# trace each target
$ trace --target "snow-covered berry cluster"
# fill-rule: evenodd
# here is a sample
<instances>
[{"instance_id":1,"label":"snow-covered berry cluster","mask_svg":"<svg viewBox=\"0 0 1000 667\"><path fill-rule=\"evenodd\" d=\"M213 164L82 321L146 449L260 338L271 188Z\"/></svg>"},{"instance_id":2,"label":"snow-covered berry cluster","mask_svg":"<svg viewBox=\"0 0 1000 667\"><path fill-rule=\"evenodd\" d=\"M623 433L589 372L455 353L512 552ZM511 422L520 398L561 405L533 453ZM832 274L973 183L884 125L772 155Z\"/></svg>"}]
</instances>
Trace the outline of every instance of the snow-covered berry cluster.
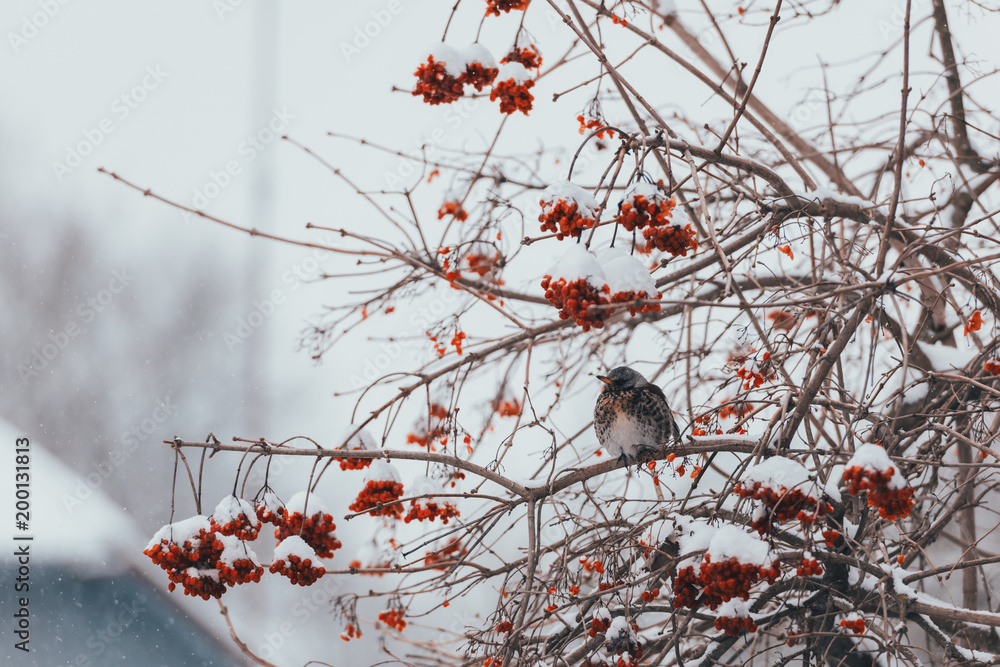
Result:
<instances>
[{"instance_id":1,"label":"snow-covered berry cluster","mask_svg":"<svg viewBox=\"0 0 1000 667\"><path fill-rule=\"evenodd\" d=\"M533 87L535 82L530 71L523 64L516 62L508 62L500 67L490 94L490 101L500 101L500 112L508 114L520 111L526 115L531 110L534 97L528 90Z\"/></svg>"},{"instance_id":2,"label":"snow-covered berry cluster","mask_svg":"<svg viewBox=\"0 0 1000 667\"><path fill-rule=\"evenodd\" d=\"M862 491L868 491L868 504L877 508L881 517L891 521L908 516L915 501L912 497L914 492L902 476L896 474L896 470L884 448L875 444L864 444L859 447L845 466L843 478L848 484L848 493L856 495Z\"/></svg>"},{"instance_id":3,"label":"snow-covered berry cluster","mask_svg":"<svg viewBox=\"0 0 1000 667\"><path fill-rule=\"evenodd\" d=\"M598 607L594 612L591 622L591 626L588 630L588 634L591 638L596 637L597 634L606 632L610 626L612 619L610 611L605 607Z\"/></svg>"},{"instance_id":4,"label":"snow-covered berry cluster","mask_svg":"<svg viewBox=\"0 0 1000 667\"><path fill-rule=\"evenodd\" d=\"M591 228L596 224L599 204L589 192L569 181L564 181L550 186L543 192L540 202L542 212L538 218L543 232L553 232L559 240L568 237L576 238L580 236L583 230Z\"/></svg>"},{"instance_id":5,"label":"snow-covered berry cluster","mask_svg":"<svg viewBox=\"0 0 1000 667\"><path fill-rule=\"evenodd\" d=\"M610 303L624 305L632 317L638 313L657 312L661 307L658 301L662 295L647 269L639 259L616 250L610 250L603 253L601 266L611 294Z\"/></svg>"},{"instance_id":6,"label":"snow-covered berry cluster","mask_svg":"<svg viewBox=\"0 0 1000 667\"><path fill-rule=\"evenodd\" d=\"M366 429L362 429L344 442L338 449L353 451L370 451L378 448L375 440ZM369 458L343 457L335 457L334 460L339 462L340 470L361 470L370 466L373 459ZM352 426L347 428L354 430Z\"/></svg>"},{"instance_id":7,"label":"snow-covered berry cluster","mask_svg":"<svg viewBox=\"0 0 1000 667\"><path fill-rule=\"evenodd\" d=\"M597 287L585 278L567 279L563 277L554 278L547 274L540 283L545 292L546 299L559 310L560 319L571 319L588 332L592 328L602 328L611 313L610 309L591 308L593 306L608 305L610 302L608 298L609 288L605 285Z\"/></svg>"},{"instance_id":8,"label":"snow-covered berry cluster","mask_svg":"<svg viewBox=\"0 0 1000 667\"><path fill-rule=\"evenodd\" d=\"M211 530L225 536L234 536L240 540L252 541L256 539L262 526L262 522L258 516L253 505L246 501L231 495L225 497L219 502L210 519Z\"/></svg>"},{"instance_id":9,"label":"snow-covered berry cluster","mask_svg":"<svg viewBox=\"0 0 1000 667\"><path fill-rule=\"evenodd\" d=\"M365 478L365 485L354 502L348 508L353 512L367 512L373 516L385 516L393 518L400 518L403 513L402 505L394 502L403 496L403 487L401 478L394 465L382 460L377 460L371 466Z\"/></svg>"},{"instance_id":10,"label":"snow-covered berry cluster","mask_svg":"<svg viewBox=\"0 0 1000 667\"><path fill-rule=\"evenodd\" d=\"M994 359L989 361L985 362L984 366L984 370L994 376L1000 375L1000 359Z\"/></svg>"},{"instance_id":11,"label":"snow-covered berry cluster","mask_svg":"<svg viewBox=\"0 0 1000 667\"><path fill-rule=\"evenodd\" d=\"M525 11L530 4L530 0L486 0L486 15L500 16L501 12L508 13L511 11Z\"/></svg>"},{"instance_id":12,"label":"snow-covered berry cluster","mask_svg":"<svg viewBox=\"0 0 1000 667\"><path fill-rule=\"evenodd\" d=\"M282 514L278 511L284 507L284 505L273 491L266 490L261 498L256 502L255 511L258 519L263 523L269 523L276 526L280 524L282 520Z\"/></svg>"},{"instance_id":13,"label":"snow-covered berry cluster","mask_svg":"<svg viewBox=\"0 0 1000 667\"><path fill-rule=\"evenodd\" d=\"M501 622L497 624L496 631L499 633L510 633L513 629L513 625L511 621L507 620Z\"/></svg>"},{"instance_id":14,"label":"snow-covered berry cluster","mask_svg":"<svg viewBox=\"0 0 1000 667\"><path fill-rule=\"evenodd\" d=\"M378 620L389 627L401 632L405 629L407 623L404 619L404 612L399 609L389 609L379 613Z\"/></svg>"},{"instance_id":15,"label":"snow-covered berry cluster","mask_svg":"<svg viewBox=\"0 0 1000 667\"><path fill-rule=\"evenodd\" d=\"M737 598L748 600L751 588L759 581L765 580L772 584L780 575L779 562L771 554L767 543L747 533L733 525L725 525L717 529L703 522L691 521L680 531L679 546L681 553L692 553L704 549L705 553L696 571L691 559L686 559L680 563L674 579L674 607L696 609L703 604L714 610L722 604Z\"/></svg>"},{"instance_id":16,"label":"snow-covered berry cluster","mask_svg":"<svg viewBox=\"0 0 1000 667\"><path fill-rule=\"evenodd\" d=\"M280 574L289 578L291 583L303 586L308 586L314 583L325 574L326 570L315 551L300 537L295 534L284 539L276 546L274 556L269 571L274 574Z\"/></svg>"},{"instance_id":17,"label":"snow-covered berry cluster","mask_svg":"<svg viewBox=\"0 0 1000 667\"><path fill-rule=\"evenodd\" d=\"M425 102L432 105L452 103L464 95L464 86L469 85L480 91L494 82L499 68L493 56L481 45L477 43L461 50L442 44L437 44L431 49L426 61L420 64L414 74L418 80L412 94L416 96L422 96Z\"/></svg>"},{"instance_id":18,"label":"snow-covered berry cluster","mask_svg":"<svg viewBox=\"0 0 1000 667\"><path fill-rule=\"evenodd\" d=\"M291 498L286 506L278 510L283 519L274 532L275 538L281 541L291 536L299 536L320 558L333 558L335 550L340 549L342 544L337 537L332 515L327 511L322 502L315 494L300 492ZM305 515L306 510L311 513Z\"/></svg>"},{"instance_id":19,"label":"snow-covered berry cluster","mask_svg":"<svg viewBox=\"0 0 1000 667\"><path fill-rule=\"evenodd\" d=\"M521 46L516 44L507 55L500 60L500 64L505 64L513 62L522 64L525 68L539 70L542 63L542 58L536 45L532 44Z\"/></svg>"},{"instance_id":20,"label":"snow-covered berry cluster","mask_svg":"<svg viewBox=\"0 0 1000 667\"><path fill-rule=\"evenodd\" d=\"M604 649L614 665L618 667L635 667L643 655L641 641L636 633L637 625L629 622L625 616L616 616L611 622L605 633Z\"/></svg>"},{"instance_id":21,"label":"snow-covered berry cluster","mask_svg":"<svg viewBox=\"0 0 1000 667\"><path fill-rule=\"evenodd\" d=\"M179 583L185 594L207 600L212 597L219 598L227 590L219 576L217 566L226 546L216 532L212 531L208 517L200 515L162 527L154 536L143 552L157 565L166 571L170 582L168 587L172 592Z\"/></svg>"},{"instance_id":22,"label":"snow-covered berry cluster","mask_svg":"<svg viewBox=\"0 0 1000 667\"><path fill-rule=\"evenodd\" d=\"M818 486L810 478L808 470L798 462L779 456L773 456L748 470L733 491L739 496L756 500L762 503L754 514L752 526L762 535L771 531L775 524L795 520L810 526L820 517L832 510L832 506L824 500Z\"/></svg>"},{"instance_id":23,"label":"snow-covered berry cluster","mask_svg":"<svg viewBox=\"0 0 1000 667\"><path fill-rule=\"evenodd\" d=\"M674 199L667 197L656 184L644 182L638 182L633 184L626 190L623 198L619 205L619 211L616 217L616 222L621 225L628 231L650 227L660 227L669 224L671 213L676 203Z\"/></svg>"},{"instance_id":24,"label":"snow-covered berry cluster","mask_svg":"<svg viewBox=\"0 0 1000 667\"><path fill-rule=\"evenodd\" d=\"M720 605L717 611L717 617L715 621L715 628L730 636L736 637L747 632L752 633L757 632L757 627L751 617L746 603L740 599L735 599Z\"/></svg>"},{"instance_id":25,"label":"snow-covered berry cluster","mask_svg":"<svg viewBox=\"0 0 1000 667\"><path fill-rule=\"evenodd\" d=\"M443 445L447 443L446 433L449 414L448 410L444 405L431 402L429 409L428 419L419 421L418 432L425 425L429 425L425 435L419 435L415 432L408 433L406 441L407 444L415 444L433 451L435 442L439 442ZM432 337L432 341L436 341L436 337Z\"/></svg>"},{"instance_id":26,"label":"snow-covered berry cluster","mask_svg":"<svg viewBox=\"0 0 1000 667\"><path fill-rule=\"evenodd\" d=\"M256 555L245 542L234 536L223 536L221 539L224 545L223 551L216 566L220 581L225 585L234 586L246 583L256 583L260 581L264 569Z\"/></svg>"}]
</instances>

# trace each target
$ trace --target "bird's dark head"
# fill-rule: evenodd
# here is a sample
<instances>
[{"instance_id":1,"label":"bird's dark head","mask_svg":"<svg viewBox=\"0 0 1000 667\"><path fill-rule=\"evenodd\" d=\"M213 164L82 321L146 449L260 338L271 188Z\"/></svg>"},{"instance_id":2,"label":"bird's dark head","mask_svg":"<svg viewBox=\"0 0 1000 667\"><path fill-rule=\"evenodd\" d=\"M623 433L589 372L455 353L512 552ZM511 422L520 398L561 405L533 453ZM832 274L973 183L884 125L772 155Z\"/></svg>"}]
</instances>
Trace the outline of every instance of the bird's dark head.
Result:
<instances>
[{"instance_id":1,"label":"bird's dark head","mask_svg":"<svg viewBox=\"0 0 1000 667\"><path fill-rule=\"evenodd\" d=\"M639 387L649 384L647 380L639 373L628 367L623 366L612 369L606 376L597 376L598 379L605 383L606 388L623 389Z\"/></svg>"}]
</instances>

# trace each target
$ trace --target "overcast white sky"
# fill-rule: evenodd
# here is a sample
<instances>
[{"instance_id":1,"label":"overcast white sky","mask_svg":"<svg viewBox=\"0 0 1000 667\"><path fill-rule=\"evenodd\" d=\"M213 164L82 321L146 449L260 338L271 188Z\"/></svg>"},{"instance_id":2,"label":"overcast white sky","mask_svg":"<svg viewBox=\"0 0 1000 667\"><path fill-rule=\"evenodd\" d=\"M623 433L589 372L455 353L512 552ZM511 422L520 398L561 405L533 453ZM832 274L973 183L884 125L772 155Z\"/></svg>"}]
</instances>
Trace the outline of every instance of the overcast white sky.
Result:
<instances>
[{"instance_id":1,"label":"overcast white sky","mask_svg":"<svg viewBox=\"0 0 1000 667\"><path fill-rule=\"evenodd\" d=\"M288 300L279 317L268 321L265 350L271 373L269 435L276 439L299 433L325 438L338 434L351 403L332 399L333 390L346 387L343 376L361 370L363 356L347 353L318 367L292 348L302 320L336 297L331 286L294 289L283 277L312 254L253 239L199 219L185 219L179 212L139 195L95 171L102 166L164 196L201 207L224 219L306 239L305 223L366 225L368 206L296 147L268 138L268 125L301 141L369 187L384 188L384 173L399 170L401 160L326 137L328 130L352 134L409 152L436 129L444 129L446 146L477 148L490 139L500 120L491 104L479 104L459 126L443 107L428 107L391 86L412 86L412 71L439 34L453 3L396 1L283 3L273 12L260 1L209 0L150 3L121 0L9 0L0 7L0 90L6 91L0 114L0 191L8 194L2 226L33 224L27 238L46 236L45 221L73 212L94 226L110 253L154 284L159 262L186 263L197 249L211 249L224 259L218 280L245 281L245 274L231 269L255 257L255 281L237 312L250 313L254 302L279 289ZM817 61L846 62L898 37L900 3L847 0L827 22L826 40L803 41L783 24L772 41L768 74L758 83L757 92L787 114L805 95L805 86L818 85ZM507 151L533 148L541 136L555 144L577 141L575 117L588 101L584 94L569 94L555 105L548 103L560 82L541 81L535 92L538 109L530 118L512 117ZM661 64L638 74L645 92L662 105L697 113L709 97L702 85ZM960 11L952 19L963 29L965 55L997 60L996 31L976 30ZM566 39L540 10L527 21L549 58L557 58ZM510 43L517 19L506 17L488 23L482 38L498 56ZM739 58L755 63L763 30L749 27L731 33ZM453 23L449 43L471 43L479 17L470 11ZM260 218L257 173L273 176L271 214ZM224 354L223 336L238 324L232 319L220 322L209 343ZM697 2L677 2L698 33ZM274 66L275 86L268 90L268 64ZM588 62L567 75L590 72L594 63ZM926 56L926 37L914 49ZM276 47L271 61L267 44L273 37ZM88 152L75 167L74 153ZM95 277L103 276L108 267L95 267ZM358 38L367 26L373 37Z\"/></svg>"}]
</instances>

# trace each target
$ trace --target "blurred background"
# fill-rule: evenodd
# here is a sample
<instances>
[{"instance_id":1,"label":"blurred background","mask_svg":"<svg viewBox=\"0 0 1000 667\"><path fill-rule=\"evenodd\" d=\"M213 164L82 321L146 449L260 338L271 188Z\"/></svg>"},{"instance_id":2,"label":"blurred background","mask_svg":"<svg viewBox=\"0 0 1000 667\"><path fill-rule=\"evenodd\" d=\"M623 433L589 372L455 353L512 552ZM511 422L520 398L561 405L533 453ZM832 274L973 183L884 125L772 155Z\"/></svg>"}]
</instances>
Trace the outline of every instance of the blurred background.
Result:
<instances>
[{"instance_id":1,"label":"blurred background","mask_svg":"<svg viewBox=\"0 0 1000 667\"><path fill-rule=\"evenodd\" d=\"M300 333L325 305L343 300L343 284L309 282L344 269L345 259L250 237L146 197L96 170L102 167L162 197L239 224L294 238L324 240L304 227L307 222L336 226L366 219L367 205L317 161L278 137L286 133L359 178L363 188L387 189L385 174L400 173L401 158L328 138L329 131L365 137L408 153L420 148L437 129L443 145L475 151L488 144L500 120L490 104L473 105L457 119L391 88L410 88L412 71L438 36L453 3L418 3L402 0L343 3L222 0L140 3L123 0L11 0L1 6L0 89L6 92L0 112L0 300L4 312L0 417L60 459L69 471L57 493L36 477L35 494L56 493L65 510L90 502L99 493L112 501L90 520L121 511L135 532L134 566L163 591L167 581L139 555L151 535L171 518L173 455L164 438L263 437L273 441L301 434L330 443L349 425L352 400L334 398L364 366L349 341L318 364L296 349ZM341 628L312 590L297 590L280 582L242 589L225 598L241 633L259 653L283 665L333 655L365 664L376 661L375 639L343 644L335 639ZM511 122L517 149L533 150L539 137L573 147L578 139L575 119L589 99L581 92ZM848 26L866 52L899 36L898 7L870 8L871 22L860 24L845 11L831 17L830 43L811 47L846 60L843 44L832 38ZM771 46L785 73L757 84L762 98L781 90L777 108L789 113L806 97L800 67L815 81L815 61L794 58L798 46L792 38ZM665 107L697 109L709 96L697 85L677 79L677 67L659 68ZM228 459L206 467L206 503L212 505L232 488L235 465ZM554 60L566 43L551 16L535 11L527 25ZM183 602L211 636L230 641L215 604ZM519 20L512 16L492 20L483 36L506 48ZM481 15L462 13L450 29L458 45L471 42ZM309 469L292 465L276 474L285 497L301 487ZM760 30L734 33L734 44L746 60L756 58ZM185 482L177 484L176 518L194 513L190 490ZM541 81L535 99L547 101L557 89ZM278 629L283 618L295 620L290 633ZM333 581L326 598L348 584Z\"/></svg>"}]
</instances>

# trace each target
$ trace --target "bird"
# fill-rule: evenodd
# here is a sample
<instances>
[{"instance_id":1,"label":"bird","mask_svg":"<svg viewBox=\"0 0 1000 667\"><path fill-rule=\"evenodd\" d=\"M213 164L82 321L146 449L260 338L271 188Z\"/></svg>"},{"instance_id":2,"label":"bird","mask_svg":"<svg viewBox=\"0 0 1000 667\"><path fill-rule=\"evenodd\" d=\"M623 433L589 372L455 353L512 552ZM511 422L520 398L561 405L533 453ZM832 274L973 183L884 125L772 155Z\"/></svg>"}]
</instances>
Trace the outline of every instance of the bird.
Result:
<instances>
[{"instance_id":1,"label":"bird","mask_svg":"<svg viewBox=\"0 0 1000 667\"><path fill-rule=\"evenodd\" d=\"M654 451L680 437L680 430L673 416L663 391L638 372L624 365L613 369L605 376L596 376L604 385L595 405L594 420L595 430L601 446L612 456L625 461L626 465L637 459L640 454L646 451Z\"/></svg>"}]
</instances>

